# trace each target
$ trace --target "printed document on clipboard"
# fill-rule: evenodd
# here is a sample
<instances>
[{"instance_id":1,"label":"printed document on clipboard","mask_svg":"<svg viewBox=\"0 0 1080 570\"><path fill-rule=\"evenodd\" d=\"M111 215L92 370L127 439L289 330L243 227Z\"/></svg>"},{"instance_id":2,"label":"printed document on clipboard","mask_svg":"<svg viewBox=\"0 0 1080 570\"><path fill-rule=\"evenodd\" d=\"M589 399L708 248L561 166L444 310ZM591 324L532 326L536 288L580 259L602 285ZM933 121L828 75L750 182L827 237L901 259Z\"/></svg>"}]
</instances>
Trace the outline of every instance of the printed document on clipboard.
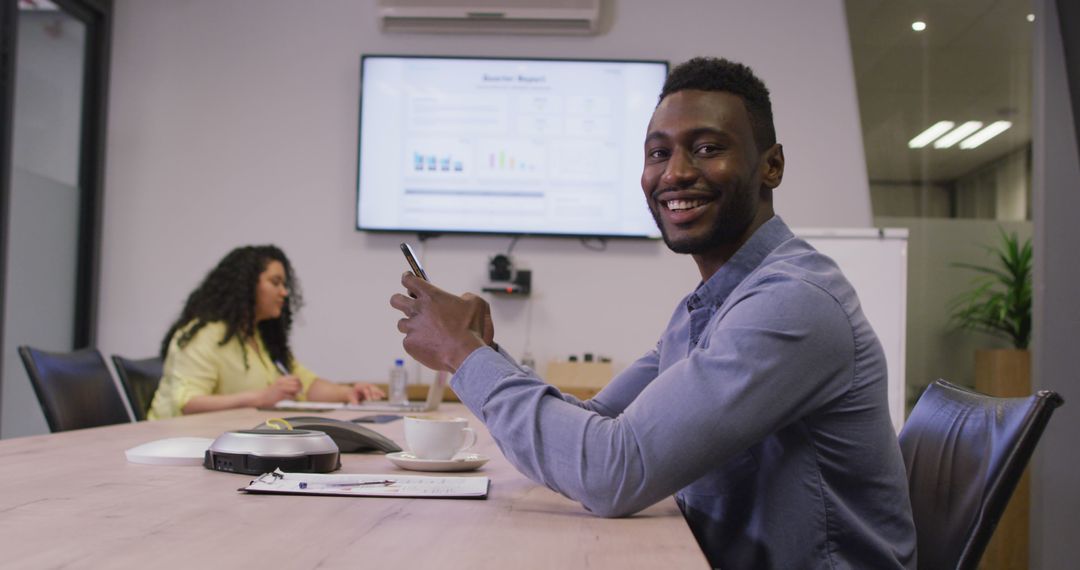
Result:
<instances>
[{"instance_id":1,"label":"printed document on clipboard","mask_svg":"<svg viewBox=\"0 0 1080 570\"><path fill-rule=\"evenodd\" d=\"M278 470L261 475L239 490L248 493L328 495L339 496L419 498L441 498L486 499L490 482L487 477L441 477L388 474L329 474L289 473Z\"/></svg>"}]
</instances>

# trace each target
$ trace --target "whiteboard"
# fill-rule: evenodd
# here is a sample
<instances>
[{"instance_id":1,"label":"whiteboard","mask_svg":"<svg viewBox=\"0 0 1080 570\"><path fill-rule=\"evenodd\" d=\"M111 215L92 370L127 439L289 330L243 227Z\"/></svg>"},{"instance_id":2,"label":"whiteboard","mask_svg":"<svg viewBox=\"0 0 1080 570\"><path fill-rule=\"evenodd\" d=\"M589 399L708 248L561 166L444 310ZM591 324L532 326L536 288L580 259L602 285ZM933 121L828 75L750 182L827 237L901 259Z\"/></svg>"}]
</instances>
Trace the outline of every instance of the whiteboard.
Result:
<instances>
[{"instance_id":1,"label":"whiteboard","mask_svg":"<svg viewBox=\"0 0 1080 570\"><path fill-rule=\"evenodd\" d=\"M903 424L905 412L905 380L907 296L907 260L908 230L904 228L863 229L793 229L794 233L807 241L821 252L835 260L856 291L865 315L873 327L884 349L887 363L889 411L894 427L898 433Z\"/></svg>"}]
</instances>

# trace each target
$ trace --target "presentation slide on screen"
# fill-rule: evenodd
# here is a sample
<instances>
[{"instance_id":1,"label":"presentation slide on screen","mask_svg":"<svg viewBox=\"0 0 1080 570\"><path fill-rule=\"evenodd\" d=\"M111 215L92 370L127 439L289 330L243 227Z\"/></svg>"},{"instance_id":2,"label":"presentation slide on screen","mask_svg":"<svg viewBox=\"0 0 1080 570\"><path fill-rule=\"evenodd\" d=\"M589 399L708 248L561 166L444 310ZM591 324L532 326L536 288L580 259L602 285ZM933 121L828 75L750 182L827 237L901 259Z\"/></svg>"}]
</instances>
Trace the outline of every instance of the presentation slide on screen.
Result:
<instances>
[{"instance_id":1,"label":"presentation slide on screen","mask_svg":"<svg viewBox=\"0 0 1080 570\"><path fill-rule=\"evenodd\" d=\"M358 224L361 229L528 233L627 236L658 236L640 187L644 134L667 69L660 63L367 57L363 66L359 176Z\"/></svg>"}]
</instances>

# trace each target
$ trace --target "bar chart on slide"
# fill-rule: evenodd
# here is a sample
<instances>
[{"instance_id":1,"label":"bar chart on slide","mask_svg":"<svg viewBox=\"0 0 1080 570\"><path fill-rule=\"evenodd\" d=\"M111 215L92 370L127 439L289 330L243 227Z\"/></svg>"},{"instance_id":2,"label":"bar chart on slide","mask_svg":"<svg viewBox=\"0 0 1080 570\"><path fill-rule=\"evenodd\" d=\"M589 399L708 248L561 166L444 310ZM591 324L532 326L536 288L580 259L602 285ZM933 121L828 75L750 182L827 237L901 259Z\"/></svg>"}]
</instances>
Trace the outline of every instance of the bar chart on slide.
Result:
<instances>
[{"instance_id":1,"label":"bar chart on slide","mask_svg":"<svg viewBox=\"0 0 1080 570\"><path fill-rule=\"evenodd\" d=\"M464 160L451 154L440 154L424 153L413 151L413 172L464 172Z\"/></svg>"},{"instance_id":2,"label":"bar chart on slide","mask_svg":"<svg viewBox=\"0 0 1080 570\"><path fill-rule=\"evenodd\" d=\"M544 144L528 140L508 139L487 139L479 141L419 138L407 147L406 176L414 180L447 181L459 180L504 179L520 180L547 176L548 150Z\"/></svg>"},{"instance_id":3,"label":"bar chart on slide","mask_svg":"<svg viewBox=\"0 0 1080 570\"><path fill-rule=\"evenodd\" d=\"M464 140L452 138L430 137L418 137L409 141L405 148L406 158L403 162L405 169L404 175L415 179L444 180L461 179L472 174L473 146Z\"/></svg>"},{"instance_id":4,"label":"bar chart on slide","mask_svg":"<svg viewBox=\"0 0 1080 570\"><path fill-rule=\"evenodd\" d=\"M476 148L477 158L477 176L482 177L498 177L533 178L546 175L546 147L541 143L525 140L504 139L479 141Z\"/></svg>"},{"instance_id":5,"label":"bar chart on slide","mask_svg":"<svg viewBox=\"0 0 1080 570\"><path fill-rule=\"evenodd\" d=\"M538 165L504 150L488 152L484 163L488 170L492 171L509 172L519 172L535 171Z\"/></svg>"}]
</instances>

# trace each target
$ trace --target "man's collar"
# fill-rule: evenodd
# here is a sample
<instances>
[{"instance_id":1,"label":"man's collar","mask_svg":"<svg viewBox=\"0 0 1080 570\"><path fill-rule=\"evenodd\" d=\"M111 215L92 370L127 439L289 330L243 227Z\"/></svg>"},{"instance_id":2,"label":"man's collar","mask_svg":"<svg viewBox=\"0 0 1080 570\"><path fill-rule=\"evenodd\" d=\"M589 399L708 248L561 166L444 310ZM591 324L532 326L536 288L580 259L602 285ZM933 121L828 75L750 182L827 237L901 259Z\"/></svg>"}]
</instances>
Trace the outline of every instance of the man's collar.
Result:
<instances>
[{"instance_id":1,"label":"man's collar","mask_svg":"<svg viewBox=\"0 0 1080 570\"><path fill-rule=\"evenodd\" d=\"M732 290L760 265L764 259L782 243L794 237L793 233L778 215L774 215L757 229L741 248L706 281L699 286L687 301L687 307L691 310L702 306L722 304Z\"/></svg>"}]
</instances>

